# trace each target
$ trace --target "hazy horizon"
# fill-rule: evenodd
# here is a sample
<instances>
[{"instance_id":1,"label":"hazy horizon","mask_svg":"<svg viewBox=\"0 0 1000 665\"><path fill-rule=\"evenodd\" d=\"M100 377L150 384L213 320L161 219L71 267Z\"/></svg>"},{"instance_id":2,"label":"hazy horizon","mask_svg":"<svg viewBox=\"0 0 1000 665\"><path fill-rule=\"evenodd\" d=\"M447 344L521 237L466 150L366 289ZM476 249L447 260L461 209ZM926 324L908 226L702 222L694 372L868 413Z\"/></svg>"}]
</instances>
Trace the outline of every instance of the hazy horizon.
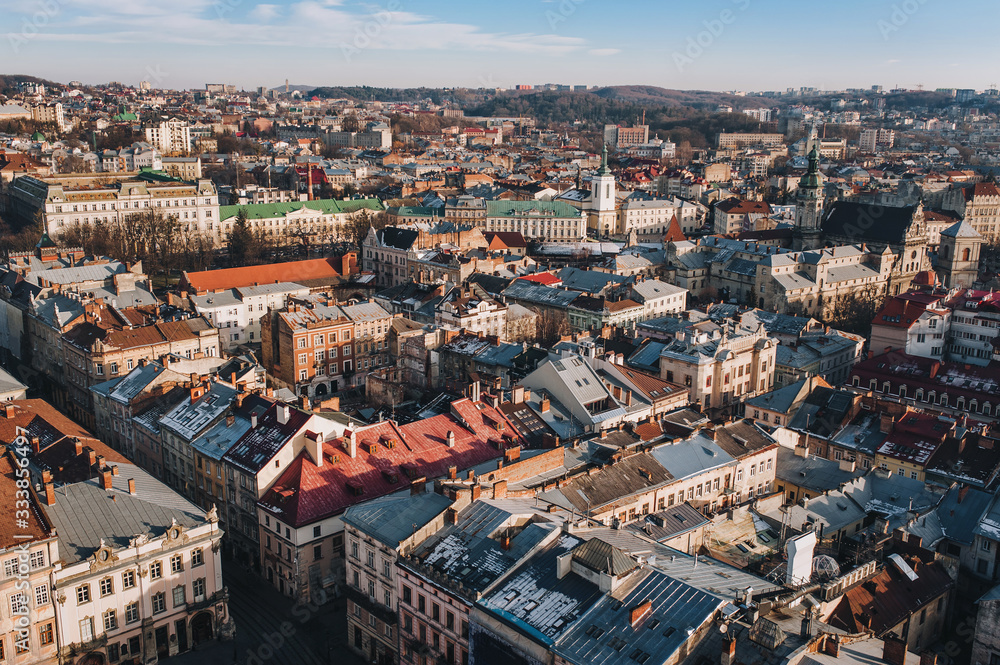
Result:
<instances>
[{"instance_id":1,"label":"hazy horizon","mask_svg":"<svg viewBox=\"0 0 1000 665\"><path fill-rule=\"evenodd\" d=\"M682 90L757 91L804 87L831 89L869 86L985 88L994 83L972 65L996 60L1000 49L991 32L992 22L967 17L997 15L997 6L978 0L957 11L953 5L919 0L873 3L845 0L834 8L784 0L721 0L708 7L643 0L626 5L600 0L514 0L503 5L436 0L413 4L408 0L296 0L266 3L255 0L177 0L171 4L146 0L8 0L0 10L0 20L8 27L4 70L65 82L76 80L90 84L117 80L132 85L144 80L163 88L199 88L207 82L231 83L245 89L280 86L286 79L317 85L369 85L381 87L510 87L517 84L621 85L623 79L643 78L649 85ZM947 43L947 56L933 42Z\"/></svg>"}]
</instances>

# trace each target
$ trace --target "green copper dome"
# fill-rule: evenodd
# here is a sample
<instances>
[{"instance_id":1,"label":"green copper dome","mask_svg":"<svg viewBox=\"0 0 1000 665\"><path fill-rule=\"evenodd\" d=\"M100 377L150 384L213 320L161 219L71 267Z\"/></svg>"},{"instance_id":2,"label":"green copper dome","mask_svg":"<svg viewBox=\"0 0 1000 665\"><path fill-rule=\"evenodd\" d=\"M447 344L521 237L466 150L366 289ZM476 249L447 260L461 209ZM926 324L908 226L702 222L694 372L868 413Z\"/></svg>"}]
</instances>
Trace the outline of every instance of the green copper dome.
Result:
<instances>
[{"instance_id":1,"label":"green copper dome","mask_svg":"<svg viewBox=\"0 0 1000 665\"><path fill-rule=\"evenodd\" d=\"M39 131L37 131L32 135L31 140L34 142L44 142L47 138Z\"/></svg>"}]
</instances>

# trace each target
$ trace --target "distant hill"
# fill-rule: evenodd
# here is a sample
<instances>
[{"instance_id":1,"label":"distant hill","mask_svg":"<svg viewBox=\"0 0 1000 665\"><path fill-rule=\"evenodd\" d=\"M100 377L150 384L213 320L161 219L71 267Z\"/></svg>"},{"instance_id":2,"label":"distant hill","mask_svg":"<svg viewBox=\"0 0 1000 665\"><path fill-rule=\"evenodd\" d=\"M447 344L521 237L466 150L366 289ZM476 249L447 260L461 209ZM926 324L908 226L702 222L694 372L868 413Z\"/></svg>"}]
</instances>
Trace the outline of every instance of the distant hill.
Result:
<instances>
[{"instance_id":1,"label":"distant hill","mask_svg":"<svg viewBox=\"0 0 1000 665\"><path fill-rule=\"evenodd\" d=\"M19 84L26 82L43 84L47 87L61 89L66 87L62 84L33 76L18 74L0 74L0 93L7 94L16 91Z\"/></svg>"},{"instance_id":2,"label":"distant hill","mask_svg":"<svg viewBox=\"0 0 1000 665\"><path fill-rule=\"evenodd\" d=\"M695 90L677 90L645 85L625 85L621 86L611 86L587 91L591 94L607 99L623 101L646 106L651 105L655 106L703 108L714 108L721 104L732 106L735 110L768 106L770 102L757 98L748 98L720 92Z\"/></svg>"},{"instance_id":3,"label":"distant hill","mask_svg":"<svg viewBox=\"0 0 1000 665\"><path fill-rule=\"evenodd\" d=\"M315 88L305 93L307 97L315 97L330 99L340 99L345 98L357 101L374 101L387 102L392 101L413 102L429 98L436 103L440 103L442 93L442 89L421 87L403 89L366 86L336 86L332 87L321 87Z\"/></svg>"}]
</instances>

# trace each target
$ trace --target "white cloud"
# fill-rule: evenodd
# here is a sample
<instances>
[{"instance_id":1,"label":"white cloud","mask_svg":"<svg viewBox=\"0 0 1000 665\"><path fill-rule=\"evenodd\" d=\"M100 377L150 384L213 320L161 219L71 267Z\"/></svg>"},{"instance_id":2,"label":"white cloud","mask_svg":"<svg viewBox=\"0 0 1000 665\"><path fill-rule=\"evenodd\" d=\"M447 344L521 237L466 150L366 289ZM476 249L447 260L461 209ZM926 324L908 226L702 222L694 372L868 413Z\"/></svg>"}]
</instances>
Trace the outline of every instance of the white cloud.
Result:
<instances>
[{"instance_id":1,"label":"white cloud","mask_svg":"<svg viewBox=\"0 0 1000 665\"><path fill-rule=\"evenodd\" d=\"M63 0L71 10L56 16L39 37L50 40L114 43L214 45L227 44L345 49L480 51L526 53L554 56L567 54L587 47L584 39L553 34L489 32L474 25L446 22L435 17L404 11L387 11L379 5L354 6L349 12L340 0L300 0L289 6L267 3L250 4L247 0L173 0L170 4L157 0ZM600 55L610 55L607 49L598 49Z\"/></svg>"},{"instance_id":2,"label":"white cloud","mask_svg":"<svg viewBox=\"0 0 1000 665\"><path fill-rule=\"evenodd\" d=\"M588 51L589 54L595 56L608 56L615 55L621 52L621 50L616 48L600 48L596 49L592 49Z\"/></svg>"}]
</instances>

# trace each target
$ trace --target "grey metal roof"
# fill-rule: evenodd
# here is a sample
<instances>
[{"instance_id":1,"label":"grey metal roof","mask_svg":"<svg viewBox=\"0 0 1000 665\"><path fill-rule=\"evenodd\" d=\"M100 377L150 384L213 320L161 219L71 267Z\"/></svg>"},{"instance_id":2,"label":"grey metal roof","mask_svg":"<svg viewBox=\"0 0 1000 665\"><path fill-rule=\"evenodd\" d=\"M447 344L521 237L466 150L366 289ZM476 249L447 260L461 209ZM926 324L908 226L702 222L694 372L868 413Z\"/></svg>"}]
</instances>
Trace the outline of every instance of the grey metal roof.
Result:
<instances>
[{"instance_id":1,"label":"grey metal roof","mask_svg":"<svg viewBox=\"0 0 1000 665\"><path fill-rule=\"evenodd\" d=\"M56 503L52 506L46 506L45 510L58 534L61 558L68 563L75 563L93 555L100 546L102 541L116 549L128 547L130 539L137 535L162 536L175 520L181 527L192 528L205 523L205 512L138 467L119 463L119 476L112 476L112 491L104 490L99 479L60 486L55 489ZM136 495L131 495L128 491L128 479L135 479Z\"/></svg>"},{"instance_id":2,"label":"grey metal roof","mask_svg":"<svg viewBox=\"0 0 1000 665\"><path fill-rule=\"evenodd\" d=\"M143 391L148 385L165 371L164 367L158 363L150 362L143 365L139 365L123 377L106 381L91 387L92 391L106 396L122 404L126 404Z\"/></svg>"},{"instance_id":3,"label":"grey metal roof","mask_svg":"<svg viewBox=\"0 0 1000 665\"><path fill-rule=\"evenodd\" d=\"M554 653L572 663L587 663L593 665L631 665L635 663L659 663L668 662L691 637L690 631L711 620L724 601L653 569L640 572L638 581L602 598L576 622L553 647ZM631 610L648 601L652 608L633 625L631 621Z\"/></svg>"},{"instance_id":4,"label":"grey metal roof","mask_svg":"<svg viewBox=\"0 0 1000 665\"><path fill-rule=\"evenodd\" d=\"M724 451L714 440L710 439L699 431L693 436L686 440L661 445L653 448L650 454L658 462L675 478L682 479L698 475L706 471L734 464L736 460Z\"/></svg>"},{"instance_id":5,"label":"grey metal roof","mask_svg":"<svg viewBox=\"0 0 1000 665\"><path fill-rule=\"evenodd\" d=\"M187 441L191 441L205 428L217 418L228 408L235 397L237 391L234 387L214 380L206 393L196 400L187 399L165 415L160 422L161 427L167 428Z\"/></svg>"},{"instance_id":6,"label":"grey metal roof","mask_svg":"<svg viewBox=\"0 0 1000 665\"><path fill-rule=\"evenodd\" d=\"M347 509L341 519L347 524L391 547L395 548L414 533L414 524L418 530L445 511L451 504L451 500L440 494L430 492L419 494L415 496L396 494L376 499Z\"/></svg>"},{"instance_id":7,"label":"grey metal roof","mask_svg":"<svg viewBox=\"0 0 1000 665\"><path fill-rule=\"evenodd\" d=\"M703 514L686 502L682 502L666 509L646 516L643 520L629 523L626 528L644 535L659 542L665 542L699 527L706 525L710 522Z\"/></svg>"},{"instance_id":8,"label":"grey metal roof","mask_svg":"<svg viewBox=\"0 0 1000 665\"><path fill-rule=\"evenodd\" d=\"M608 573L615 577L621 577L638 567L638 563L625 552L599 538L593 538L575 548L573 552L573 559L594 571Z\"/></svg>"},{"instance_id":9,"label":"grey metal roof","mask_svg":"<svg viewBox=\"0 0 1000 665\"><path fill-rule=\"evenodd\" d=\"M523 563L500 584L478 602L481 608L497 615L520 631L547 646L551 646L583 614L603 595L597 585L575 574L568 574L559 580L556 568L557 557L571 550L582 541L573 535L563 533L553 543L545 547Z\"/></svg>"},{"instance_id":10,"label":"grey metal roof","mask_svg":"<svg viewBox=\"0 0 1000 665\"><path fill-rule=\"evenodd\" d=\"M820 493L830 490L838 489L855 478L864 475L865 471L859 468L852 472L842 469L839 462L811 455L804 457L796 454L794 450L781 446L777 450L775 477L779 481L784 481Z\"/></svg>"}]
</instances>

